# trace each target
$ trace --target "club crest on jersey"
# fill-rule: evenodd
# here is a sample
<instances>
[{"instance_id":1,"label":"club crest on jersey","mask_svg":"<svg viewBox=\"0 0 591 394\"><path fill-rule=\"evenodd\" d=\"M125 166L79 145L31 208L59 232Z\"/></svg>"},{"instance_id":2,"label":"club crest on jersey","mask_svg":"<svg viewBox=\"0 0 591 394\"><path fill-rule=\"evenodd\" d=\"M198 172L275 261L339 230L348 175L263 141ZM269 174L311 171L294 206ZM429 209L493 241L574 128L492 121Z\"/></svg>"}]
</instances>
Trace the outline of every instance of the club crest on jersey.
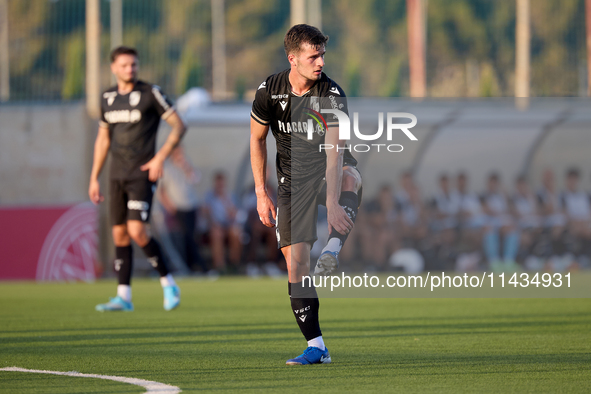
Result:
<instances>
[{"instance_id":1,"label":"club crest on jersey","mask_svg":"<svg viewBox=\"0 0 591 394\"><path fill-rule=\"evenodd\" d=\"M287 104L287 102L285 101L281 101L280 104L283 110L284 111L285 111Z\"/></svg>"},{"instance_id":2,"label":"club crest on jersey","mask_svg":"<svg viewBox=\"0 0 591 394\"><path fill-rule=\"evenodd\" d=\"M117 95L117 92L106 92L103 94L103 98L106 98L108 106L111 106L115 99Z\"/></svg>"},{"instance_id":3,"label":"club crest on jersey","mask_svg":"<svg viewBox=\"0 0 591 394\"><path fill-rule=\"evenodd\" d=\"M129 104L134 107L138 105L140 101L141 96L141 92L137 91L133 91L130 93L129 100Z\"/></svg>"}]
</instances>

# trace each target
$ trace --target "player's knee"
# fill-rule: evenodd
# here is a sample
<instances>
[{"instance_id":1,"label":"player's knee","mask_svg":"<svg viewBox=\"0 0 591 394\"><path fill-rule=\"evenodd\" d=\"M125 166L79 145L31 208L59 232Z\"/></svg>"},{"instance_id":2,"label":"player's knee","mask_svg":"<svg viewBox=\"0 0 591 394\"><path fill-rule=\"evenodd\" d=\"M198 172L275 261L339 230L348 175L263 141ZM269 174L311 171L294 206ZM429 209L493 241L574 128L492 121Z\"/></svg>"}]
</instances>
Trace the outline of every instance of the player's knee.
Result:
<instances>
[{"instance_id":1,"label":"player's knee","mask_svg":"<svg viewBox=\"0 0 591 394\"><path fill-rule=\"evenodd\" d=\"M149 239L145 227L142 225L131 225L129 226L128 227L128 232L130 237L141 247L148 243Z\"/></svg>"},{"instance_id":2,"label":"player's knee","mask_svg":"<svg viewBox=\"0 0 591 394\"><path fill-rule=\"evenodd\" d=\"M118 226L113 226L112 230L113 240L115 245L118 246L125 246L129 245L130 241L130 237L126 226L124 225L116 225Z\"/></svg>"},{"instance_id":3,"label":"player's knee","mask_svg":"<svg viewBox=\"0 0 591 394\"><path fill-rule=\"evenodd\" d=\"M345 167L343 170L342 187L342 191L350 191L357 192L361 187L362 181L358 171L353 168L349 167Z\"/></svg>"}]
</instances>

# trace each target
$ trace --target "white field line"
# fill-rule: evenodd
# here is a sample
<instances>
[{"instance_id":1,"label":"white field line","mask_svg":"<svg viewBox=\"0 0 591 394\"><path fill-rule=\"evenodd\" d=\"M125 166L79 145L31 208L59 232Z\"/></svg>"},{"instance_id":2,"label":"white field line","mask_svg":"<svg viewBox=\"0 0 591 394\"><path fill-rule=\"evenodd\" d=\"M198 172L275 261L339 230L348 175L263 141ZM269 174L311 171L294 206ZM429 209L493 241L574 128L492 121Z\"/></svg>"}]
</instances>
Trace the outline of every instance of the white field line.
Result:
<instances>
[{"instance_id":1,"label":"white field line","mask_svg":"<svg viewBox=\"0 0 591 394\"><path fill-rule=\"evenodd\" d=\"M5 368L0 368L0 371L37 373L58 375L76 377L80 377L95 378L116 381L141 386L147 390L146 393L173 394L181 393L181 388L157 382L134 378L93 374L87 374L74 371L66 372L42 370L33 370L16 367L7 367Z\"/></svg>"}]
</instances>

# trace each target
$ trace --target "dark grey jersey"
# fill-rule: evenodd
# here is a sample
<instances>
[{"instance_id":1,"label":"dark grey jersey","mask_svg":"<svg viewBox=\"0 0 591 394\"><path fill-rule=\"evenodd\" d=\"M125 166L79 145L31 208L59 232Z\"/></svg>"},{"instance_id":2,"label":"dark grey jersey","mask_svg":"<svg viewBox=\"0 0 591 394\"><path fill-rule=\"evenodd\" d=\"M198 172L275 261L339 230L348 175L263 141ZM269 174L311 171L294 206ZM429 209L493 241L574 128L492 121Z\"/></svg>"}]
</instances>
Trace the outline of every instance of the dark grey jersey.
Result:
<instances>
[{"instance_id":1,"label":"dark grey jersey","mask_svg":"<svg viewBox=\"0 0 591 394\"><path fill-rule=\"evenodd\" d=\"M171 103L161 91L158 86L149 84L142 81L136 81L132 91L123 95L118 93L116 85L102 94L100 126L108 128L111 142L110 151L112 156L110 174L111 179L129 180L128 179L148 178L148 171L141 171L140 167L155 156L156 137L160 119L166 119L174 110Z\"/></svg>"},{"instance_id":2,"label":"dark grey jersey","mask_svg":"<svg viewBox=\"0 0 591 394\"><path fill-rule=\"evenodd\" d=\"M341 87L323 73L318 81L314 84L310 90L301 96L296 95L292 92L289 76L289 69L269 77L258 87L250 116L260 124L269 126L276 140L277 150L276 164L279 183L289 184L293 182L304 182L326 172L326 152L319 149L320 144L324 144L324 133L321 128L316 130L312 139L308 138L307 129L308 122L298 117L312 108L317 111L323 108L337 108L348 115L346 96ZM345 164L355 166L357 162L348 150L345 150L344 159ZM338 126L338 121L333 115L325 116L327 127Z\"/></svg>"}]
</instances>

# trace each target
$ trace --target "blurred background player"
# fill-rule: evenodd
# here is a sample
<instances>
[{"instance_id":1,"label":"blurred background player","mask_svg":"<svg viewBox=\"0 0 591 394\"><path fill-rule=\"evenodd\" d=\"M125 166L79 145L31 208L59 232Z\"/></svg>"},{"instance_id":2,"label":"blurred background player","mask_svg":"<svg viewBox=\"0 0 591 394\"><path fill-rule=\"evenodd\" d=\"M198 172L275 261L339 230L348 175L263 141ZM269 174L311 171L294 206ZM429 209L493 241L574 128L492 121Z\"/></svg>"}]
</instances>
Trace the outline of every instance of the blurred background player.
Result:
<instances>
[{"instance_id":1,"label":"blurred background player","mask_svg":"<svg viewBox=\"0 0 591 394\"><path fill-rule=\"evenodd\" d=\"M521 253L524 256L534 254L534 244L536 240L540 239L542 228L542 221L536 196L530 189L525 176L521 175L516 178L515 185L515 192L511 199L511 209L520 233Z\"/></svg>"},{"instance_id":2,"label":"blurred background player","mask_svg":"<svg viewBox=\"0 0 591 394\"><path fill-rule=\"evenodd\" d=\"M561 200L567 220L567 230L569 237L569 251L573 254L585 256L588 258L591 254L591 205L589 199L589 194L580 189L579 185L581 176L579 168L569 168L566 174L565 190L561 195Z\"/></svg>"},{"instance_id":3,"label":"blurred background player","mask_svg":"<svg viewBox=\"0 0 591 394\"><path fill-rule=\"evenodd\" d=\"M457 175L456 182L456 186L460 201L459 212L459 226L458 230L459 236L459 248L458 253L461 253L462 258L458 257L458 265L456 268L463 271L475 269L479 263L483 229L486 221L478 195L470 190L468 184L468 174L461 172Z\"/></svg>"},{"instance_id":4,"label":"blurred background player","mask_svg":"<svg viewBox=\"0 0 591 394\"><path fill-rule=\"evenodd\" d=\"M238 220L238 211L235 197L227 191L226 176L223 172L216 172L213 177L213 189L207 192L204 199L203 216L209 227L209 237L211 248L213 264L213 268L218 271L225 272L230 269L230 273L237 273L241 258L242 250L242 224ZM229 249L229 259L230 265L226 265L226 259L225 246L227 242Z\"/></svg>"},{"instance_id":5,"label":"blurred background player","mask_svg":"<svg viewBox=\"0 0 591 394\"><path fill-rule=\"evenodd\" d=\"M431 202L432 216L433 216L432 225L435 235L434 237L437 248L436 258L434 260L438 262L439 268L447 269L449 264L454 258L457 235L458 222L459 218L461 202L461 198L456 189L451 186L449 178L447 174L441 174L438 181L439 187Z\"/></svg>"},{"instance_id":6,"label":"blurred background player","mask_svg":"<svg viewBox=\"0 0 591 394\"><path fill-rule=\"evenodd\" d=\"M137 50L122 46L111 51L111 70L118 84L104 92L101 101L101 117L94 150L94 156L89 188L89 197L93 203L99 204L103 199L98 178L110 150L112 158L109 174L109 206L115 250L115 269L118 274L117 296L106 303L95 306L98 311L133 311L130 283L133 263L131 239L142 248L152 266L158 271L164 294L164 308L169 311L180 304L180 291L164 263L159 245L151 236L148 229L152 199L156 186L155 182L162 176L164 162L185 133L186 127L158 86L152 85L137 79L138 63ZM173 128L161 149L155 153L156 137L160 119L164 119Z\"/></svg>"},{"instance_id":7,"label":"blurred background player","mask_svg":"<svg viewBox=\"0 0 591 394\"><path fill-rule=\"evenodd\" d=\"M406 171L401 174L400 182L401 188L399 188L395 195L396 202L401 216L401 221L400 221L404 246L421 250L425 246L424 243L428 230L426 216L426 212L420 191L414 180L413 175L411 171Z\"/></svg>"},{"instance_id":8,"label":"blurred background player","mask_svg":"<svg viewBox=\"0 0 591 394\"><path fill-rule=\"evenodd\" d=\"M196 269L207 271L204 263L200 256L199 249L195 239L196 222L198 218L199 198L196 190L196 186L200 180L200 174L194 168L186 156L182 147L178 145L172 152L169 158L164 162L163 175L159 183L158 199L172 220L166 230L172 237L173 246L181 258L184 265L185 271Z\"/></svg>"},{"instance_id":9,"label":"blurred background player","mask_svg":"<svg viewBox=\"0 0 591 394\"><path fill-rule=\"evenodd\" d=\"M489 175L487 182L486 191L482 194L481 199L484 212L487 215L484 236L484 251L490 267L493 271L514 271L516 268L516 258L519 248L520 238L510 211L507 197L501 187L499 174L495 172ZM501 259L501 238L503 241L503 259Z\"/></svg>"},{"instance_id":10,"label":"blurred background player","mask_svg":"<svg viewBox=\"0 0 591 394\"><path fill-rule=\"evenodd\" d=\"M380 188L376 197L368 202L365 207L366 224L362 223L356 222L357 232L357 236L361 238L361 247L366 271L368 267L378 269L383 269L388 257L400 248L399 230L400 220L398 213L392 188L389 184L383 184ZM358 220L363 218L360 214Z\"/></svg>"},{"instance_id":11,"label":"blurred background player","mask_svg":"<svg viewBox=\"0 0 591 394\"><path fill-rule=\"evenodd\" d=\"M316 28L303 23L292 27L287 33L284 40L285 51L291 68L269 77L258 86L251 114L251 160L257 197L257 209L261 221L268 227L273 227L273 220L277 221L277 241L286 259L289 279L288 287L292 310L302 333L308 342L308 347L303 354L285 363L291 365L330 363L331 358L323 340L318 318L319 303L316 291L312 283L304 285L303 276L310 276L310 250L317 237L316 224L319 204L326 205L329 230L329 240L317 263L315 273L328 275L338 267L338 255L349 233L353 228L359 204L358 192L361 188L361 177L355 166L357 162L347 149L329 149L323 152L318 149L321 143L345 148L338 138L338 122L331 117L323 133L311 133L312 140L307 139L305 133L289 132L292 124L297 125L291 117L295 105L315 106L322 97L340 98L343 112L347 113L343 90L323 72L325 47L329 38ZM270 127L277 143L277 172L279 183L278 190L277 209L267 190L266 181L267 157L266 138Z\"/></svg>"}]
</instances>

